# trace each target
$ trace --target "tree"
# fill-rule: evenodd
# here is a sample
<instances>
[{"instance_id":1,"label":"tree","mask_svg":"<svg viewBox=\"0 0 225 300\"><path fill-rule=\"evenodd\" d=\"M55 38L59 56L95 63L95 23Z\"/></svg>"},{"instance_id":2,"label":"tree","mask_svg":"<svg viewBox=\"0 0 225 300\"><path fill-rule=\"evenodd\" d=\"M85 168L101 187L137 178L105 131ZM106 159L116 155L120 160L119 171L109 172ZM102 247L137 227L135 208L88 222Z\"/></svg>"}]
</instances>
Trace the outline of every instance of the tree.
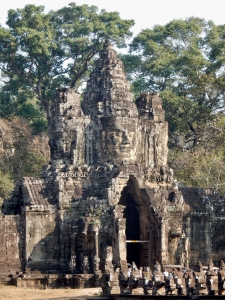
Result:
<instances>
[{"instance_id":1,"label":"tree","mask_svg":"<svg viewBox=\"0 0 225 300\"><path fill-rule=\"evenodd\" d=\"M187 185L192 186L215 189L219 191L221 195L225 195L225 151L224 147L225 139L225 115L222 113L218 113L213 121L207 123L204 136L202 137L200 145L189 150L185 149L182 151L176 148L170 149L169 154L169 159L170 165L175 171L175 176L180 180Z\"/></svg>"},{"instance_id":2,"label":"tree","mask_svg":"<svg viewBox=\"0 0 225 300\"><path fill-rule=\"evenodd\" d=\"M3 85L0 91L0 117L5 118L11 119L14 117L21 117L29 121L32 126L34 134L37 134L47 130L47 124L46 115L44 109L40 104L41 104L34 95L31 90L26 87L23 88L19 81L17 76L14 76L10 81Z\"/></svg>"},{"instance_id":3,"label":"tree","mask_svg":"<svg viewBox=\"0 0 225 300\"><path fill-rule=\"evenodd\" d=\"M31 94L37 98L45 109L48 117L50 104L54 90L61 86L68 86L77 88L91 65L93 59L97 53L101 50L104 40L108 38L119 47L124 47L126 38L131 36L130 27L134 25L134 20L122 20L117 12L98 11L97 7L85 5L79 6L72 2L68 6L56 11L52 11L44 14L44 6L26 5L23 9L9 10L7 24L9 28L0 27L0 65L1 69L8 78L8 88L3 89L3 98L6 97L8 102L15 102L15 94L9 92L14 85L14 90L21 90L25 98L30 98Z\"/></svg>"},{"instance_id":4,"label":"tree","mask_svg":"<svg viewBox=\"0 0 225 300\"><path fill-rule=\"evenodd\" d=\"M225 174L224 170L225 164L224 152L225 122L224 111L225 89L225 25L217 26L212 22L208 22L202 19L192 17L185 20L174 20L163 26L158 25L151 29L144 30L135 37L130 45L130 55L121 55L125 68L132 83L133 90L137 94L143 91L157 91L163 99L163 104L169 124L169 152L168 163L174 169L176 177L187 185L200 187L217 189L221 194L225 195Z\"/></svg>"},{"instance_id":5,"label":"tree","mask_svg":"<svg viewBox=\"0 0 225 300\"><path fill-rule=\"evenodd\" d=\"M48 139L46 134L36 135L32 135L32 129L28 122L24 119L20 118L15 118L11 121L0 119L1 130L0 131L0 178L1 176L0 185L0 189L2 189L2 193L0 190L0 198L3 192L8 192L8 186L12 187L13 181L16 182L21 178L25 176L39 177L41 172L42 166L43 164L47 164L49 160L49 152ZM4 189L4 187L4 181L6 185Z\"/></svg>"},{"instance_id":6,"label":"tree","mask_svg":"<svg viewBox=\"0 0 225 300\"><path fill-rule=\"evenodd\" d=\"M224 109L224 93L225 89L224 74L224 57L225 41L224 26L215 26L212 22L208 22L202 19L192 17L185 20L174 20L163 26L156 25L153 29L145 29L135 37L130 45L130 55L123 55L122 58L124 62L126 71L128 72L133 84L133 88L136 93L143 91L158 91L164 100L164 108L166 112L166 117L169 122L169 138L170 147L177 147L181 149L189 149L199 144L205 133L206 124L215 118L217 112Z\"/></svg>"},{"instance_id":7,"label":"tree","mask_svg":"<svg viewBox=\"0 0 225 300\"><path fill-rule=\"evenodd\" d=\"M13 180L10 178L10 174L6 173L7 174L3 173L0 169L0 204L2 204L4 198L5 198L9 197L10 193L12 190L14 186Z\"/></svg>"}]
</instances>

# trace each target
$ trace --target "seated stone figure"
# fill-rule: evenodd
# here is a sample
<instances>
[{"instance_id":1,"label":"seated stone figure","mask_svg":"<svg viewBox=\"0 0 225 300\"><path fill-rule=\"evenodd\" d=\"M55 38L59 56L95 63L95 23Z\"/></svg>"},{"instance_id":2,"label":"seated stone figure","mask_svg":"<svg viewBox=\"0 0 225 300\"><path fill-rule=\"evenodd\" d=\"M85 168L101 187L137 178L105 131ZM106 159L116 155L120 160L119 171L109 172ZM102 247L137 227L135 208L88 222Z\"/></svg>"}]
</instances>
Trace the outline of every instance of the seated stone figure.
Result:
<instances>
[{"instance_id":1,"label":"seated stone figure","mask_svg":"<svg viewBox=\"0 0 225 300\"><path fill-rule=\"evenodd\" d=\"M166 293L165 287L164 276L162 272L161 271L161 266L157 260L154 266L153 279L154 277L154 283L152 295L165 295Z\"/></svg>"},{"instance_id":2,"label":"seated stone figure","mask_svg":"<svg viewBox=\"0 0 225 300\"><path fill-rule=\"evenodd\" d=\"M157 260L154 266L154 271L153 273L155 281L157 281L162 280L163 282L163 275L161 271L161 266L159 262Z\"/></svg>"},{"instance_id":3,"label":"seated stone figure","mask_svg":"<svg viewBox=\"0 0 225 300\"><path fill-rule=\"evenodd\" d=\"M218 276L216 272L214 270L214 266L212 260L210 260L208 264L208 270L206 274L207 278L207 282L208 294L211 295L218 295Z\"/></svg>"},{"instance_id":4,"label":"seated stone figure","mask_svg":"<svg viewBox=\"0 0 225 300\"><path fill-rule=\"evenodd\" d=\"M174 275L174 271L175 269L171 270L169 270L168 275L165 281L166 294L169 295L177 295L177 291Z\"/></svg>"},{"instance_id":5,"label":"seated stone figure","mask_svg":"<svg viewBox=\"0 0 225 300\"><path fill-rule=\"evenodd\" d=\"M193 271L189 270L187 270L184 276L185 278L186 288L186 292L188 296L194 295L195 293L196 288L195 285L195 280L194 276Z\"/></svg>"},{"instance_id":6,"label":"seated stone figure","mask_svg":"<svg viewBox=\"0 0 225 300\"><path fill-rule=\"evenodd\" d=\"M194 272L195 281L196 293L198 295L208 295L208 291L207 287L206 278L205 272L203 270L203 266L199 260L197 267L198 265L199 271L200 272Z\"/></svg>"},{"instance_id":7,"label":"seated stone figure","mask_svg":"<svg viewBox=\"0 0 225 300\"><path fill-rule=\"evenodd\" d=\"M142 275L144 280L143 283L144 294L146 295L148 294L152 294L153 282L153 275L151 269L148 267L144 267L143 270Z\"/></svg>"},{"instance_id":8,"label":"seated stone figure","mask_svg":"<svg viewBox=\"0 0 225 300\"><path fill-rule=\"evenodd\" d=\"M128 272L127 276L124 275L122 271L120 271L119 278L120 293L123 294L131 294L131 290L128 284L128 282L130 275L130 270L128 267Z\"/></svg>"},{"instance_id":9,"label":"seated stone figure","mask_svg":"<svg viewBox=\"0 0 225 300\"><path fill-rule=\"evenodd\" d=\"M131 269L130 277L128 279L128 285L130 289L132 294L143 294L143 287L142 280L142 276L140 276L140 272L137 267L135 263L133 261L132 264L132 271Z\"/></svg>"},{"instance_id":10,"label":"seated stone figure","mask_svg":"<svg viewBox=\"0 0 225 300\"><path fill-rule=\"evenodd\" d=\"M174 282L175 282L178 294L179 295L186 295L186 284L184 276L184 274L181 270L180 268L174 270Z\"/></svg>"},{"instance_id":11,"label":"seated stone figure","mask_svg":"<svg viewBox=\"0 0 225 300\"><path fill-rule=\"evenodd\" d=\"M102 290L104 295L117 294L121 293L120 292L119 281L119 269L114 270L112 267L111 270L107 270L103 275L101 280Z\"/></svg>"}]
</instances>

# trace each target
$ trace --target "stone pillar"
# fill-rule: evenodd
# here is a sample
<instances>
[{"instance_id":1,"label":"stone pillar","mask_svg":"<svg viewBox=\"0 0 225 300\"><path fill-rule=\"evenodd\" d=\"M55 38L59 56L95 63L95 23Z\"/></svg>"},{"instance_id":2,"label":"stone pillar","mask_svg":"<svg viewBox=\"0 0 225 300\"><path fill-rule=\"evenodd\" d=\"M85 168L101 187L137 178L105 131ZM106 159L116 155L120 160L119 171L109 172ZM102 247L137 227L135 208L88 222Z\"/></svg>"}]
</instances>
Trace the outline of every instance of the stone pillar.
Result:
<instances>
[{"instance_id":1,"label":"stone pillar","mask_svg":"<svg viewBox=\"0 0 225 300\"><path fill-rule=\"evenodd\" d=\"M94 248L93 265L93 270L95 274L99 273L99 261L100 263L99 254L99 242L98 240L99 230L98 226L95 226L94 229Z\"/></svg>"},{"instance_id":2,"label":"stone pillar","mask_svg":"<svg viewBox=\"0 0 225 300\"><path fill-rule=\"evenodd\" d=\"M127 266L126 255L127 255L126 250L126 236L125 231L126 225L126 221L123 217L123 213L124 207L121 211L121 207L116 206L114 210L113 237L113 261L117 266L121 267L122 270L125 271L127 270Z\"/></svg>"},{"instance_id":3,"label":"stone pillar","mask_svg":"<svg viewBox=\"0 0 225 300\"><path fill-rule=\"evenodd\" d=\"M164 218L162 218L161 221L161 261L163 265L169 264L168 263L168 223L166 219Z\"/></svg>"},{"instance_id":4,"label":"stone pillar","mask_svg":"<svg viewBox=\"0 0 225 300\"><path fill-rule=\"evenodd\" d=\"M70 269L73 274L76 270L76 236L77 232L73 232L71 235L71 254Z\"/></svg>"},{"instance_id":5,"label":"stone pillar","mask_svg":"<svg viewBox=\"0 0 225 300\"><path fill-rule=\"evenodd\" d=\"M94 235L95 233L94 238L94 242L95 252L95 256L98 257L99 256L98 249L99 251L98 246L98 239L99 229L96 225L96 227L94 227Z\"/></svg>"},{"instance_id":6,"label":"stone pillar","mask_svg":"<svg viewBox=\"0 0 225 300\"><path fill-rule=\"evenodd\" d=\"M126 238L125 229L126 225L125 223L125 219L122 218L117 220L118 232L118 239L119 253L119 257L121 270L124 270L124 272L127 268L127 264L126 257L127 253L126 248Z\"/></svg>"}]
</instances>

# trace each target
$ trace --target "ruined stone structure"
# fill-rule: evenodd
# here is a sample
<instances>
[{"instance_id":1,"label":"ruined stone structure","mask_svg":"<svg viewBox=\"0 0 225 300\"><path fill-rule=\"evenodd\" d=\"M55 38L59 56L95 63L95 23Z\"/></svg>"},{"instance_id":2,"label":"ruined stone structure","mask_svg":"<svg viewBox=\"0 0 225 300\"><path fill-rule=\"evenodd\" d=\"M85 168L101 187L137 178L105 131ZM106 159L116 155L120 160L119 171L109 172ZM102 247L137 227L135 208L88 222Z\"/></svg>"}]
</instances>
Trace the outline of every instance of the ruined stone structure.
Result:
<instances>
[{"instance_id":1,"label":"ruined stone structure","mask_svg":"<svg viewBox=\"0 0 225 300\"><path fill-rule=\"evenodd\" d=\"M4 201L0 222L1 243L0 248L0 277L5 280L10 276L22 276L24 280L28 280L27 276L39 278L38 284L54 286L57 280L67 285L85 286L99 284L99 278L103 277L105 291L119 293L119 275L127 274L127 263L135 262L138 268L143 267L147 275L153 269L157 260L162 265L174 264L187 268L195 266L199 260L206 265L212 257L215 264L225 257L224 240L225 210L225 201L212 192L195 188L179 187L173 176L173 172L167 165L167 151L168 125L164 118L165 113L162 107L162 99L155 93L143 93L135 102L125 75L122 62L116 57L116 53L109 41L106 41L89 79L82 104L74 89L60 89L56 91L51 109L50 138L51 161L43 170L41 178L23 178L17 185L10 200ZM160 272L153 275L156 281L160 284L163 276ZM175 284L181 285L182 279L176 282L168 282L171 292ZM225 277L221 270L221 278Z\"/></svg>"}]
</instances>

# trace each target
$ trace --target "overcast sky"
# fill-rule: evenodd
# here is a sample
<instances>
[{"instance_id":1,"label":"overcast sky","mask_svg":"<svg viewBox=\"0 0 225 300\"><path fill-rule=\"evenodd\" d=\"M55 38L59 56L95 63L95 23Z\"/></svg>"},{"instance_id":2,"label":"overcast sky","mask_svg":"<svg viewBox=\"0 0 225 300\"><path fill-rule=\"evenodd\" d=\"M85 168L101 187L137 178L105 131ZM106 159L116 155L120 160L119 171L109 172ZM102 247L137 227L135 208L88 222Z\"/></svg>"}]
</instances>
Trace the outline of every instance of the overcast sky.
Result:
<instances>
[{"instance_id":1,"label":"overcast sky","mask_svg":"<svg viewBox=\"0 0 225 300\"><path fill-rule=\"evenodd\" d=\"M0 8L0 23L4 26L6 19L8 10L10 9L23 8L26 4L45 5L46 12L52 9L55 10L68 5L68 3L74 2L78 5L85 4L97 6L100 9L105 9L108 11L118 11L123 19L134 19L136 24L132 31L136 34L143 29L152 27L157 24L163 25L174 19L184 19L191 16L199 17L214 21L216 25L225 24L225 0L110 0L79 0L75 1L41 0L2 0Z\"/></svg>"}]
</instances>

